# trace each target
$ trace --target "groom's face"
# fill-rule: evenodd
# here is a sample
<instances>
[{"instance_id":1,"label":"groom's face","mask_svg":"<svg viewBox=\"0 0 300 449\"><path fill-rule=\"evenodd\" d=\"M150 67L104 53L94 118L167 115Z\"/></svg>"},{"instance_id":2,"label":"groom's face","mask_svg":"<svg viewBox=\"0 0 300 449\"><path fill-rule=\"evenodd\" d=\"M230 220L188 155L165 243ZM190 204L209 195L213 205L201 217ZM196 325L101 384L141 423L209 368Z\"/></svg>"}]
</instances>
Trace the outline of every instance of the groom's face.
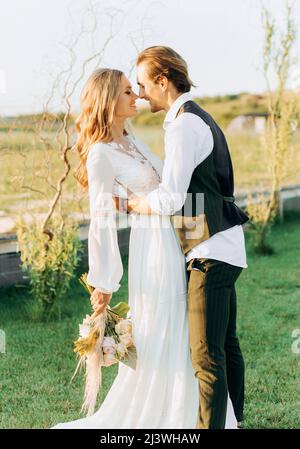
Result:
<instances>
[{"instance_id":1,"label":"groom's face","mask_svg":"<svg viewBox=\"0 0 300 449\"><path fill-rule=\"evenodd\" d=\"M165 108L165 87L160 83L156 83L148 77L147 70L147 63L142 63L137 66L137 82L139 86L139 97L149 102L151 110L151 112L157 112Z\"/></svg>"}]
</instances>

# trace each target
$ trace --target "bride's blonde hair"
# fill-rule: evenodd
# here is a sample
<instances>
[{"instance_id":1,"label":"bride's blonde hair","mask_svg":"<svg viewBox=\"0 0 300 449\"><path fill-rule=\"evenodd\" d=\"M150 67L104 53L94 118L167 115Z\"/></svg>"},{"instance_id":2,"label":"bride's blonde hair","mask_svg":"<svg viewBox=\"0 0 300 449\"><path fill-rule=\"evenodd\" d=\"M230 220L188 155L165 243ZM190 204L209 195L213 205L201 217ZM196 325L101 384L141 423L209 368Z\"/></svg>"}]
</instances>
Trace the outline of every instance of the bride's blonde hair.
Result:
<instances>
[{"instance_id":1,"label":"bride's blonde hair","mask_svg":"<svg viewBox=\"0 0 300 449\"><path fill-rule=\"evenodd\" d=\"M86 167L86 162L89 150L92 144L99 142L106 143L112 141L112 126L114 118L115 108L117 101L123 72L115 69L103 68L93 72L83 89L81 97L81 111L76 121L76 130L78 134L77 140L73 148L79 155L80 161L79 165L75 171L74 176L81 185L84 191L87 191L88 179ZM123 133L127 134L125 129Z\"/></svg>"}]
</instances>

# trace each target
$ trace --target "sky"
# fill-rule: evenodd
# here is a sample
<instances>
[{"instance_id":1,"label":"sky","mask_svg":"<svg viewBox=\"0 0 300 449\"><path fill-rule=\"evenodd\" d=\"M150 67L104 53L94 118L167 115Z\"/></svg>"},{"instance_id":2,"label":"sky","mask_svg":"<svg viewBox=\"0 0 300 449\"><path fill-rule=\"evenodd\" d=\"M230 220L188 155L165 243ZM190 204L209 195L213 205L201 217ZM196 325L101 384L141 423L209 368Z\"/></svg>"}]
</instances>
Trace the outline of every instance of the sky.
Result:
<instances>
[{"instance_id":1,"label":"sky","mask_svg":"<svg viewBox=\"0 0 300 449\"><path fill-rule=\"evenodd\" d=\"M259 93L264 91L266 87L261 68L262 62L263 32L261 13L263 4L271 11L279 27L283 25L285 0L103 0L0 0L0 115L6 116L40 111L48 98L58 73L65 72L64 81L69 72L70 60L74 60L69 86L69 90L81 72L82 61L101 49L110 34L109 15L115 16L112 28L114 36L107 46L97 66L106 66L121 69L129 76L135 90L136 73L132 66L137 52L151 45L169 45L182 55L188 64L191 78L197 86L192 92L194 96L209 96L244 92ZM80 92L86 79L95 67L95 62L86 66L86 72L71 97L72 107L75 112L79 107ZM64 84L59 83L49 107L56 110L61 109L61 96ZM295 13L294 19L300 31L300 0L294 0Z\"/></svg>"}]
</instances>

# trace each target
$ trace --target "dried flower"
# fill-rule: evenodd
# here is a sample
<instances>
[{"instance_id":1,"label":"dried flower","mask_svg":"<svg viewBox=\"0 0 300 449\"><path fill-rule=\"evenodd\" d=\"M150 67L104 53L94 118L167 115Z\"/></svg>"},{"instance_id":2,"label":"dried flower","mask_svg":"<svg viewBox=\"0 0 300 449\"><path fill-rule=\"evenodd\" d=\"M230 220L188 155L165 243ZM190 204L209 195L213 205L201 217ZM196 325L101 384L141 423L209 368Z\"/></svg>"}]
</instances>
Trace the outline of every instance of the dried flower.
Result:
<instances>
[{"instance_id":1,"label":"dried flower","mask_svg":"<svg viewBox=\"0 0 300 449\"><path fill-rule=\"evenodd\" d=\"M91 329L90 325L86 324L83 324L79 325L79 333L80 337L84 338L88 336L91 330Z\"/></svg>"}]
</instances>

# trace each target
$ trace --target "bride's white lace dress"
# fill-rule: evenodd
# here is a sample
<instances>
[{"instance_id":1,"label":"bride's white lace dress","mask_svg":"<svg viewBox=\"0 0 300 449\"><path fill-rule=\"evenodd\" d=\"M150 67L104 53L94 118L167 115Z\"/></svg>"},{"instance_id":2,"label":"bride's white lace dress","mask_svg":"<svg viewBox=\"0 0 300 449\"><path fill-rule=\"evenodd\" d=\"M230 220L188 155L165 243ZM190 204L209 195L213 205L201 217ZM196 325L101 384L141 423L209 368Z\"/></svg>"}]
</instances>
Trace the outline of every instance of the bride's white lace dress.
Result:
<instances>
[{"instance_id":1,"label":"bride's white lace dress","mask_svg":"<svg viewBox=\"0 0 300 449\"><path fill-rule=\"evenodd\" d=\"M118 373L105 399L97 412L91 416L73 421L59 424L52 428L81 429L195 429L198 410L198 381L195 377L190 358L187 309L185 260L175 233L168 216L145 216L133 215L131 221L128 276L130 314L132 319L134 341L137 349L137 363L136 371L119 362ZM126 136L133 154L124 152L121 146L114 143L106 144L101 143L93 145L89 152L87 163L91 219L89 233L89 283L106 291L117 291L123 273L123 269L117 241L117 234L111 214L112 208L111 194L125 196L120 183L127 186L133 193L140 194L150 192L158 187L163 163L137 138ZM236 423L230 399L228 405L226 428L236 428Z\"/></svg>"}]
</instances>

